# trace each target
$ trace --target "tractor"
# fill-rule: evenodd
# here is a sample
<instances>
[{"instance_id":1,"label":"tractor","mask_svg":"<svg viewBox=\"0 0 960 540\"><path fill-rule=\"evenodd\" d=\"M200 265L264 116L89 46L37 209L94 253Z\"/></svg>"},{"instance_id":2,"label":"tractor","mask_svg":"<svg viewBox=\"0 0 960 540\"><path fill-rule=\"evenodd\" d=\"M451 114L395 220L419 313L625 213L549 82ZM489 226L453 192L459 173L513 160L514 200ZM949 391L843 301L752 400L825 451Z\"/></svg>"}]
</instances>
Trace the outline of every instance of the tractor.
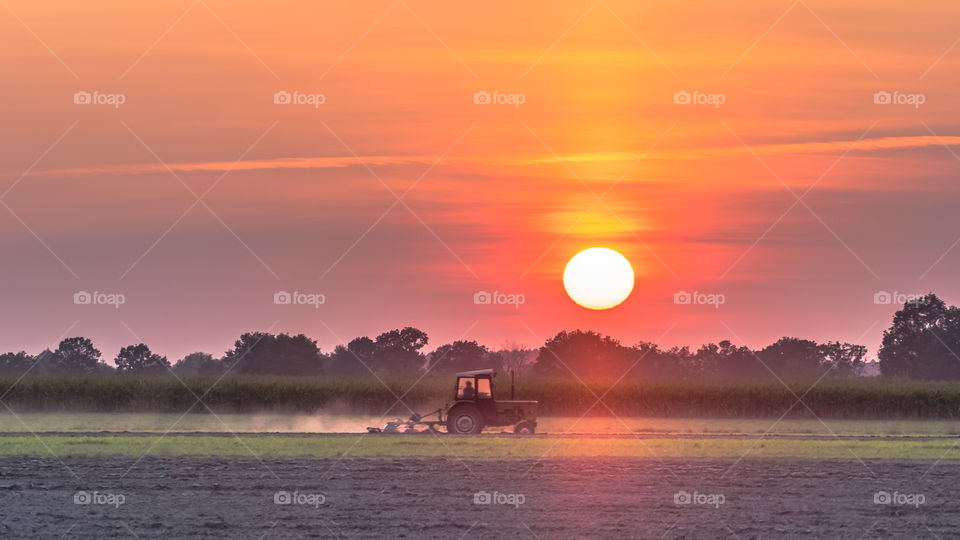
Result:
<instances>
[{"instance_id":1,"label":"tractor","mask_svg":"<svg viewBox=\"0 0 960 540\"><path fill-rule=\"evenodd\" d=\"M424 416L437 415L437 420L424 420L422 416L415 414L407 421L389 421L384 428L367 428L370 433L410 433L427 431L438 432L438 426L444 426L449 434L478 434L486 427L512 426L514 434L534 434L537 426L537 401L514 400L513 380L511 380L511 400L496 399L493 380L497 374L491 369L485 369L457 373L454 388L453 400L449 402L443 407Z\"/></svg>"}]
</instances>

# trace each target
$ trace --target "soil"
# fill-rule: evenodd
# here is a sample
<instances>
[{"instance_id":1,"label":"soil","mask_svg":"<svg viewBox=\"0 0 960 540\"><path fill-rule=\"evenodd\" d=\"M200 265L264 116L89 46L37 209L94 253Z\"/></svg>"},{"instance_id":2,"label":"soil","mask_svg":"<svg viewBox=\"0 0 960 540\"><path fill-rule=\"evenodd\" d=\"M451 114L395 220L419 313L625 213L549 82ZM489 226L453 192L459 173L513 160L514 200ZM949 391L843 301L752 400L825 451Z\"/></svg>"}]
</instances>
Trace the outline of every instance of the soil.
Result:
<instances>
[{"instance_id":1,"label":"soil","mask_svg":"<svg viewBox=\"0 0 960 540\"><path fill-rule=\"evenodd\" d=\"M382 459L270 459L205 457L171 458L70 458L0 457L0 537L189 537L272 538L300 537L533 538L760 538L783 537L878 538L955 537L960 529L960 505L956 504L956 487L960 481L960 463L883 460L744 459L731 470L734 460L587 458L501 461L446 458ZM896 504L875 504L876 492L889 492ZM292 504L275 504L278 490L288 492ZM76 505L77 491L84 491L94 502ZM680 491L689 493L692 504L676 504Z\"/></svg>"}]
</instances>

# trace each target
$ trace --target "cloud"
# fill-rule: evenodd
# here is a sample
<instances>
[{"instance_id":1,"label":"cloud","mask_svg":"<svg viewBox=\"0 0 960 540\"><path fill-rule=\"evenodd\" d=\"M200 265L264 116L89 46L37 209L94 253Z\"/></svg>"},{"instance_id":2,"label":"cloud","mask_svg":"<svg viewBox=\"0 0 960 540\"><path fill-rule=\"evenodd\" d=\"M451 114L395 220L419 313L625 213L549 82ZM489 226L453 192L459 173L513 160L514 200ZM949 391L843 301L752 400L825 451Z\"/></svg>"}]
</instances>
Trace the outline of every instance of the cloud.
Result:
<instances>
[{"instance_id":1,"label":"cloud","mask_svg":"<svg viewBox=\"0 0 960 540\"><path fill-rule=\"evenodd\" d=\"M764 144L749 145L749 149L741 145L712 148L701 148L679 149L667 151L652 151L643 159L678 160L701 159L739 155L752 152L758 155L817 154L840 154L851 149L856 152L876 152L885 150L905 148L918 148L942 146L960 146L960 136L903 136L870 138L858 140L812 141L807 142ZM559 157L566 162L602 162L619 161L626 162L638 160L642 155L629 152L608 152L604 153L570 154ZM549 163L559 161L555 156L550 155L533 159L532 163Z\"/></svg>"},{"instance_id":2,"label":"cloud","mask_svg":"<svg viewBox=\"0 0 960 540\"><path fill-rule=\"evenodd\" d=\"M286 157L255 160L175 163L140 163L105 165L92 167L48 169L30 172L30 176L47 177L69 177L93 175L106 175L121 176L162 173L171 170L175 172L223 172L234 171L343 169L356 166L378 167L401 166L416 164L431 166L436 162L437 156L415 155L369 155L359 156ZM758 155L797 155L808 154L837 155L850 151L854 153L873 153L896 149L960 146L960 136L926 136L893 136L852 140L808 141L793 143L772 143L743 145L709 148L680 148L662 151L652 151L644 156L644 160L691 160L746 155L752 152ZM636 161L642 154L630 152L593 152L560 155L550 154L531 156L492 158L480 156L444 156L441 165L466 164L496 166L514 166L546 164L561 161L569 163L611 163Z\"/></svg>"},{"instance_id":3,"label":"cloud","mask_svg":"<svg viewBox=\"0 0 960 540\"><path fill-rule=\"evenodd\" d=\"M32 176L80 176L93 174L104 175L126 175L149 174L171 170L177 172L213 172L288 169L320 169L343 168L360 165L380 166L417 163L431 163L435 158L419 156L364 156L359 158L352 156L329 156L327 157L294 157L257 160L197 162L187 163L170 163L122 164L80 168L52 169L33 172Z\"/></svg>"}]
</instances>

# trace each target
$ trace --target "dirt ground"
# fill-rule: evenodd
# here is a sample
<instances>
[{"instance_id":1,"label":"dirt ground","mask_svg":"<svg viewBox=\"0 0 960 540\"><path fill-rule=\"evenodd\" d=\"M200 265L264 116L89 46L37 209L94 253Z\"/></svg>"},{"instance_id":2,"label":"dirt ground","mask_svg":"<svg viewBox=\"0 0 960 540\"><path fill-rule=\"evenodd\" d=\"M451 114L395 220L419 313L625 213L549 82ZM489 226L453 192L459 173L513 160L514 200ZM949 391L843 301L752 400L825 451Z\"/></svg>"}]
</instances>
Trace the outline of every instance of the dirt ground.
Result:
<instances>
[{"instance_id":1,"label":"dirt ground","mask_svg":"<svg viewBox=\"0 0 960 540\"><path fill-rule=\"evenodd\" d=\"M960 506L956 502L960 463L950 462L764 459L728 460L671 460L590 458L501 461L444 459L273 459L261 462L253 458L167 458L55 459L13 457L0 459L0 537L219 537L242 538L310 537L547 538L760 538L783 537L878 538L948 538L960 535ZM894 504L875 504L876 493L887 492Z\"/></svg>"}]
</instances>

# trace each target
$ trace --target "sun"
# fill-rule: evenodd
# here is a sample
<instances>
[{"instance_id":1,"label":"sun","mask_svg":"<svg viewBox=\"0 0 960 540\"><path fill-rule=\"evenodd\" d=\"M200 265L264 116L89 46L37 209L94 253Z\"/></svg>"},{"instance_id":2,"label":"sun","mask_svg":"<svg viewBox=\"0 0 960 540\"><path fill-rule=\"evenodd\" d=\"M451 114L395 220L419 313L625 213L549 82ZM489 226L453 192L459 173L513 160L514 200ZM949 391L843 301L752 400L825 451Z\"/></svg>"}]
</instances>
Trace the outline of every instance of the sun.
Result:
<instances>
[{"instance_id":1,"label":"sun","mask_svg":"<svg viewBox=\"0 0 960 540\"><path fill-rule=\"evenodd\" d=\"M563 276L565 290L572 300L581 306L595 310L603 310L612 308L623 302L632 292L634 285L634 272L628 260L618 252L609 248L595 247L578 252L567 264Z\"/></svg>"}]
</instances>

